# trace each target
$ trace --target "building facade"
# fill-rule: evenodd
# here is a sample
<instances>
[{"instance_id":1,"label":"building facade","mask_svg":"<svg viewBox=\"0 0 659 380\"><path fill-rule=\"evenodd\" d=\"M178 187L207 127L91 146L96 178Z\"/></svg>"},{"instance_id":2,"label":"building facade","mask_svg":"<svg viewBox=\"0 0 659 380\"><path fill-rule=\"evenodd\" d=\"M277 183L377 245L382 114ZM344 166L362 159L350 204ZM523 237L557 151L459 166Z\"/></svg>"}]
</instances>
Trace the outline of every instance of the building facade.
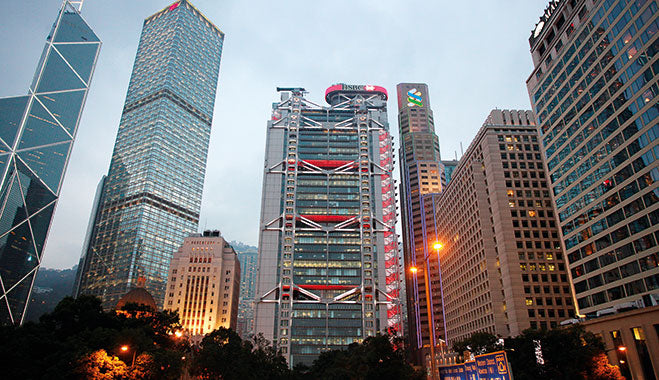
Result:
<instances>
[{"instance_id":1,"label":"building facade","mask_svg":"<svg viewBox=\"0 0 659 380\"><path fill-rule=\"evenodd\" d=\"M68 1L64 1L47 40L32 83L26 96L0 98L0 216L0 324L18 324L22 323L35 276L40 264L51 221L60 192L63 179L101 44L100 40L80 15L78 8Z\"/></svg>"},{"instance_id":2,"label":"building facade","mask_svg":"<svg viewBox=\"0 0 659 380\"><path fill-rule=\"evenodd\" d=\"M658 88L659 14L656 1L573 0L551 2L529 40L535 69L526 82L542 137L543 154L546 158L552 194L557 208L561 231L579 311L583 314L589 314L633 300L652 305L651 297L659 298L659 265L657 240L659 236L659 145L659 121Z\"/></svg>"},{"instance_id":3,"label":"building facade","mask_svg":"<svg viewBox=\"0 0 659 380\"><path fill-rule=\"evenodd\" d=\"M240 295L238 314L237 332L243 339L247 339L254 334L254 306L256 290L258 255L257 248L249 246L241 245L239 249L232 243L237 252L241 268Z\"/></svg>"},{"instance_id":4,"label":"building facade","mask_svg":"<svg viewBox=\"0 0 659 380\"><path fill-rule=\"evenodd\" d=\"M292 366L299 363L310 364L323 351L340 348L389 329L400 331L399 283L395 225L396 220L391 137L388 131L386 107L387 92L383 87L339 84L326 89L325 99L330 105L324 107L306 99L302 88L281 88L281 101L273 105L272 118L268 121L259 246L259 272L255 321L256 331L275 343Z\"/></svg>"},{"instance_id":5,"label":"building facade","mask_svg":"<svg viewBox=\"0 0 659 380\"><path fill-rule=\"evenodd\" d=\"M145 20L109 170L103 189L98 215L85 255L91 257L84 260L78 294L91 294L102 298L105 309L114 307L118 299L135 285L138 276L147 278L146 286L161 307L164 299L169 262L185 237L197 230L206 165L207 154L224 34L186 0L179 0Z\"/></svg>"},{"instance_id":6,"label":"building facade","mask_svg":"<svg viewBox=\"0 0 659 380\"><path fill-rule=\"evenodd\" d=\"M440 255L444 312L448 345L465 338L476 332L487 332L505 337L519 335L525 328L546 329L556 327L563 320L574 316L573 300L554 210L539 145L538 135L532 111L493 110L453 172L452 180L437 200L437 227L440 240L444 245Z\"/></svg>"},{"instance_id":7,"label":"building facade","mask_svg":"<svg viewBox=\"0 0 659 380\"><path fill-rule=\"evenodd\" d=\"M241 270L239 261L235 251L221 236L219 231L206 231L202 234L198 234L185 238L181 246L172 259L167 280L167 290L165 296L165 309L177 311L183 328L194 341L200 341L204 335L213 331L220 327L229 328L235 330L237 325Z\"/></svg>"},{"instance_id":8,"label":"building facade","mask_svg":"<svg viewBox=\"0 0 659 380\"><path fill-rule=\"evenodd\" d=\"M440 291L439 262L433 246L436 240L434 203L435 195L441 192L443 187L442 177L443 167L440 160L439 141L435 133L434 118L430 105L427 85L420 83L402 83L397 85L398 113L399 130L401 145L399 149L401 182L400 187L403 235L403 248L405 267L405 285L408 309L407 324L409 342L418 362L421 348L430 344L429 320L432 320L434 342L444 338L444 329ZM423 271L429 263L430 294L427 299ZM420 270L416 274L411 271L412 266ZM427 303L429 298L431 305L429 317ZM433 257L426 260L429 255Z\"/></svg>"}]
</instances>

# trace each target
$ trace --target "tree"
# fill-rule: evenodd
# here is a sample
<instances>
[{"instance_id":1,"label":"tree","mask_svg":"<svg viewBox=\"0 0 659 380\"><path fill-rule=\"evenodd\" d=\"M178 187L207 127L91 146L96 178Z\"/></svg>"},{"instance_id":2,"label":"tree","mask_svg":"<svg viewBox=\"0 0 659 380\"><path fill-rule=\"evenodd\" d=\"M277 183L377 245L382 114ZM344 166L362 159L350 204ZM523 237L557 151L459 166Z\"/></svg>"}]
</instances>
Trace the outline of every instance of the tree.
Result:
<instances>
[{"instance_id":1,"label":"tree","mask_svg":"<svg viewBox=\"0 0 659 380\"><path fill-rule=\"evenodd\" d=\"M234 379L285 379L290 378L291 373L284 358L260 335L256 336L253 341L243 341L236 332L222 327L206 335L201 342L199 351L195 355L192 367L192 374L204 378L229 380Z\"/></svg>"},{"instance_id":2,"label":"tree","mask_svg":"<svg viewBox=\"0 0 659 380\"><path fill-rule=\"evenodd\" d=\"M378 335L365 339L362 344L354 343L348 346L347 350L334 350L322 353L312 365L307 374L309 379L345 380L350 379L358 380L417 379L422 379L424 374L415 371L405 359L405 354L400 347L400 338L396 338L385 335Z\"/></svg>"},{"instance_id":3,"label":"tree","mask_svg":"<svg viewBox=\"0 0 659 380\"><path fill-rule=\"evenodd\" d=\"M581 325L575 325L568 328L553 329L548 331L526 330L518 337L506 339L505 346L514 376L516 380L533 379L556 379L575 380L579 379L618 380L615 371L603 364L608 364L604 351L605 346L601 339L593 333L586 331Z\"/></svg>"},{"instance_id":4,"label":"tree","mask_svg":"<svg viewBox=\"0 0 659 380\"><path fill-rule=\"evenodd\" d=\"M589 372L583 376L588 380L625 380L625 378L621 373L619 367L610 364L607 356L603 352L593 358L591 364L591 368Z\"/></svg>"},{"instance_id":5,"label":"tree","mask_svg":"<svg viewBox=\"0 0 659 380\"><path fill-rule=\"evenodd\" d=\"M475 355L479 355L502 350L503 346L500 342L500 338L492 334L485 332L476 332L469 337L463 340L454 342L452 346L453 351L461 355L465 351L469 351Z\"/></svg>"},{"instance_id":6,"label":"tree","mask_svg":"<svg viewBox=\"0 0 659 380\"><path fill-rule=\"evenodd\" d=\"M100 299L90 296L82 296L76 299L68 297L62 300L52 313L43 315L38 323L29 322L21 326L0 326L0 355L3 359L3 378L35 378L46 379L77 378L81 376L76 371L81 360L91 363L100 358L99 353L89 356L101 350L107 355L120 354L119 347L123 345L129 345L131 352L136 353L136 363L130 375L140 378L176 379L180 377L183 362L181 358L190 350L185 339L177 338L172 333L180 328L177 315L169 312L151 312L147 314L131 315L126 314L118 315L114 312L103 312ZM132 355L119 355L119 360L131 365L132 359Z\"/></svg>"},{"instance_id":7,"label":"tree","mask_svg":"<svg viewBox=\"0 0 659 380\"><path fill-rule=\"evenodd\" d=\"M108 355L106 351L102 349L93 352L81 358L78 363L75 373L82 379L112 380L119 379L127 379L128 375L127 367L125 363L115 356Z\"/></svg>"}]
</instances>

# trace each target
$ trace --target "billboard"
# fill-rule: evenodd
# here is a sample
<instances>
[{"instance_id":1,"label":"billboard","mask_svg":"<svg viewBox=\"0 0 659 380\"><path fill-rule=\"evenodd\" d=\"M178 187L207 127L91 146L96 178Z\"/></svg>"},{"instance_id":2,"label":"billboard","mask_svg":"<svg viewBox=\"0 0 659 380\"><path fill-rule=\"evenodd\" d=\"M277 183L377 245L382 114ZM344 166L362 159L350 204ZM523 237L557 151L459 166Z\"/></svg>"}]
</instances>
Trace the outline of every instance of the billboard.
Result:
<instances>
[{"instance_id":1,"label":"billboard","mask_svg":"<svg viewBox=\"0 0 659 380\"><path fill-rule=\"evenodd\" d=\"M440 380L511 380L511 374L506 355L504 351L495 352L476 356L474 361L456 365L446 366L439 367Z\"/></svg>"}]
</instances>

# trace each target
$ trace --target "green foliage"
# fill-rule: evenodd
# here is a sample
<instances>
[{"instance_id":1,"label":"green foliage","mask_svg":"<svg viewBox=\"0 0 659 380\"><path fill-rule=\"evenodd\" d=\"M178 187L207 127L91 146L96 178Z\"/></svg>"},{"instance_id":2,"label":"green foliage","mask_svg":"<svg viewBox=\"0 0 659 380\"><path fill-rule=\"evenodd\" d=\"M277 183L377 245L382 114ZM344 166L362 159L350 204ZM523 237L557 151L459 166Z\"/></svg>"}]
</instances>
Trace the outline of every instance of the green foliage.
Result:
<instances>
[{"instance_id":1,"label":"green foliage","mask_svg":"<svg viewBox=\"0 0 659 380\"><path fill-rule=\"evenodd\" d=\"M453 351L461 355L465 351L469 351L474 355L484 354L490 352L500 351L503 347L499 342L500 338L492 334L484 332L478 332L471 335L470 337L463 340L454 342L452 346Z\"/></svg>"},{"instance_id":2,"label":"green foliage","mask_svg":"<svg viewBox=\"0 0 659 380\"><path fill-rule=\"evenodd\" d=\"M361 344L354 343L348 346L347 350L335 350L322 353L307 372L302 372L302 378L332 380L357 380L422 379L424 375L420 372L415 372L411 365L405 360L405 354L402 349L396 348L400 346L400 338L394 338L384 335L380 335L373 337L369 337Z\"/></svg>"},{"instance_id":3,"label":"green foliage","mask_svg":"<svg viewBox=\"0 0 659 380\"><path fill-rule=\"evenodd\" d=\"M545 331L531 330L526 330L518 337L506 339L505 346L510 363L516 380L535 379L535 380L552 379L577 380L590 379L589 375L598 370L602 363L600 355L604 353L605 346L600 338L592 333L587 331L579 324L568 328ZM538 363L536 356L536 350L539 345L544 363ZM592 379L605 380L617 380L617 377L592 377ZM606 372L605 367L600 372L605 376L613 371Z\"/></svg>"},{"instance_id":4,"label":"green foliage","mask_svg":"<svg viewBox=\"0 0 659 380\"><path fill-rule=\"evenodd\" d=\"M180 327L177 316L169 312L139 314L135 307L131 306L128 315L118 315L114 312L103 312L100 299L90 296L82 296L77 299L67 297L60 302L52 313L43 315L38 323L29 322L20 327L10 326L0 326L0 354L6 364L3 368L3 377L8 378L73 379L89 377L81 375L80 367L100 359L101 353L95 357L89 356L101 350L111 357L115 355L125 363L131 364L133 349L137 354L136 362L144 364L144 373L140 378L174 379L179 377L182 369L182 357L188 350L188 343L169 334ZM118 350L121 345L129 345L131 352L123 354ZM131 311L140 315L131 318Z\"/></svg>"},{"instance_id":5,"label":"green foliage","mask_svg":"<svg viewBox=\"0 0 659 380\"><path fill-rule=\"evenodd\" d=\"M195 354L191 374L204 378L229 380L236 379L287 379L291 377L291 373L284 358L280 355L276 351L262 335L258 335L251 341L243 341L232 329L220 328L204 336L199 351Z\"/></svg>"}]
</instances>

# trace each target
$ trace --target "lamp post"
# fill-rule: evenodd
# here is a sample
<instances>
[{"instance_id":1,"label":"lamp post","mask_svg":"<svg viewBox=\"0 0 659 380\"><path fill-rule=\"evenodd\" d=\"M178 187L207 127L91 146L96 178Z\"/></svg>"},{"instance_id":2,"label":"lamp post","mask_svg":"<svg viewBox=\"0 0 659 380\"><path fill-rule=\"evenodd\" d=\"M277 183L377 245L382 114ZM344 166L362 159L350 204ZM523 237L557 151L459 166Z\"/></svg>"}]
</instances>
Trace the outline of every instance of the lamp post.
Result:
<instances>
[{"instance_id":1,"label":"lamp post","mask_svg":"<svg viewBox=\"0 0 659 380\"><path fill-rule=\"evenodd\" d=\"M426 299L426 305L427 313L430 345L431 367L431 379L437 379L436 374L435 349L434 324L434 318L432 318L432 307L430 299L429 269L429 259L431 255L429 254L424 256L424 272L423 270ZM433 246L437 253L439 258L439 251L444 247L440 242L435 242ZM412 266L410 269L413 275L416 275L418 268Z\"/></svg>"},{"instance_id":2,"label":"lamp post","mask_svg":"<svg viewBox=\"0 0 659 380\"><path fill-rule=\"evenodd\" d=\"M131 348L127 345L122 345L120 348L121 351L125 353L126 352ZM133 350L133 355L132 360L131 369L134 367L136 355L136 350Z\"/></svg>"}]
</instances>

